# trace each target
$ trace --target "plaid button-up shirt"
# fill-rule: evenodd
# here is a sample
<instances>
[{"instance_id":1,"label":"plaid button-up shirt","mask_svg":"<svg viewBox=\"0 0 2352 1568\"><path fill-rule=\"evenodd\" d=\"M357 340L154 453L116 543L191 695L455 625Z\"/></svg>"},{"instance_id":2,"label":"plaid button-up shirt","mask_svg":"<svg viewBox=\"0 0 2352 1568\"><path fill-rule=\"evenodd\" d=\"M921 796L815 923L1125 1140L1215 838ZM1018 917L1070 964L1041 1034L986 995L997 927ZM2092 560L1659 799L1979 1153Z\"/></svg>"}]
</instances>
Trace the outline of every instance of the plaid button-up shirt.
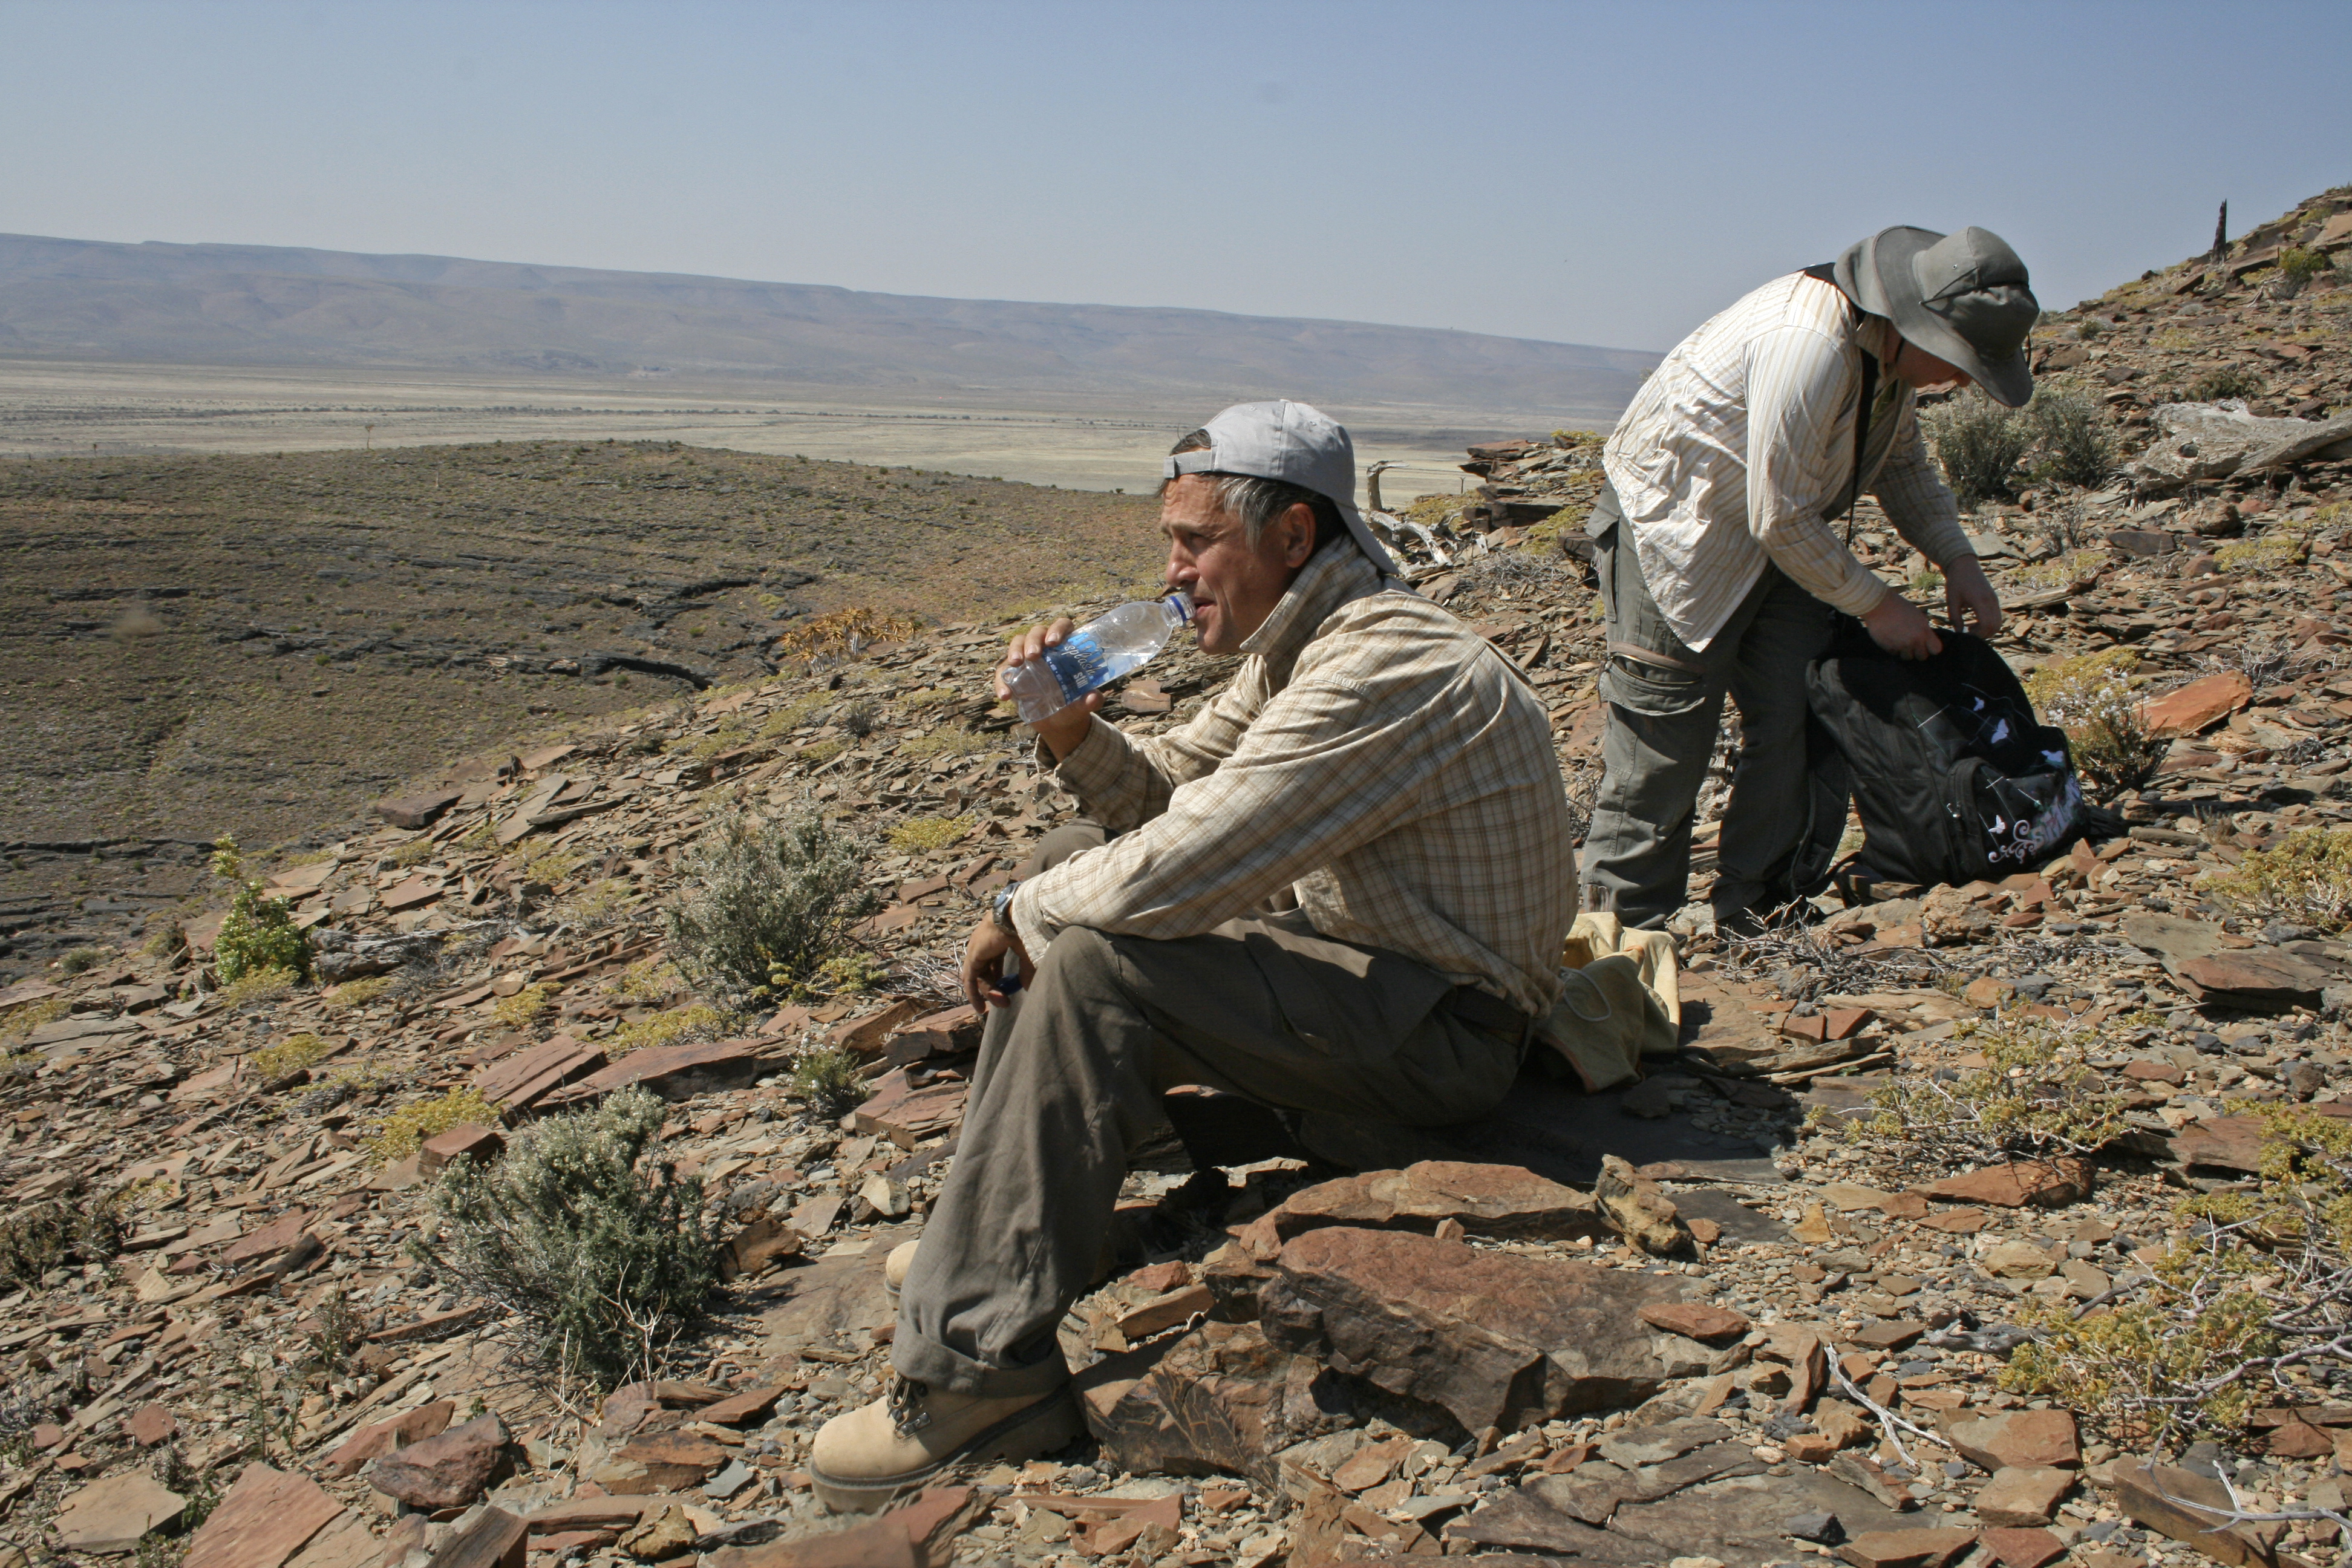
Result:
<instances>
[{"instance_id":1,"label":"plaid button-up shirt","mask_svg":"<svg viewBox=\"0 0 2352 1568\"><path fill-rule=\"evenodd\" d=\"M1085 740L1058 766L1058 779L1117 837L1022 884L1010 905L1013 919L1033 955L1066 926L1167 940L1203 933L1226 921L1296 903L1324 937L1397 952L1539 1016L1557 997L1556 968L1574 907L1572 829L1545 708L1497 652L1442 607L1381 579L1360 552L1342 540L1312 557L1264 626L1242 646L1246 657L1234 682L1186 726L1157 737L1132 739L1097 716Z\"/></svg>"}]
</instances>

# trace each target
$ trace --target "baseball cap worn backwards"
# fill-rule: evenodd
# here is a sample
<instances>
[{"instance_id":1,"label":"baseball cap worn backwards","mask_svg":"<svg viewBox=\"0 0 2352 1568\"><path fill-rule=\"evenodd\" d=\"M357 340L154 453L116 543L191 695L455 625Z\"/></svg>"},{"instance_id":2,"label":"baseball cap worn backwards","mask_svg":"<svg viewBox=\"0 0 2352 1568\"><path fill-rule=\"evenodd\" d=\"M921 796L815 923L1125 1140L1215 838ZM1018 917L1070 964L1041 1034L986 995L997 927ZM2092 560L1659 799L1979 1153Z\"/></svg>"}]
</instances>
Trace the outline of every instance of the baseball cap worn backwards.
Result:
<instances>
[{"instance_id":1,"label":"baseball cap worn backwards","mask_svg":"<svg viewBox=\"0 0 2352 1568\"><path fill-rule=\"evenodd\" d=\"M1834 265L1837 284L1862 310L1890 320L1903 339L1963 370L1995 400L2010 407L2022 406L2032 395L2032 379L2023 351L2039 311L2024 264L2000 237L1973 226L1948 236L1916 227L1894 226L1850 247Z\"/></svg>"},{"instance_id":2,"label":"baseball cap worn backwards","mask_svg":"<svg viewBox=\"0 0 2352 1568\"><path fill-rule=\"evenodd\" d=\"M1310 405L1287 400L1240 404L1224 409L1202 427L1212 441L1207 448L1174 454L1164 459L1163 479L1171 480L1186 473L1210 473L1244 476L1282 481L1317 493L1333 501L1357 546L1383 576L1400 575L1399 569L1370 529L1354 500L1356 476L1351 438L1344 427Z\"/></svg>"}]
</instances>

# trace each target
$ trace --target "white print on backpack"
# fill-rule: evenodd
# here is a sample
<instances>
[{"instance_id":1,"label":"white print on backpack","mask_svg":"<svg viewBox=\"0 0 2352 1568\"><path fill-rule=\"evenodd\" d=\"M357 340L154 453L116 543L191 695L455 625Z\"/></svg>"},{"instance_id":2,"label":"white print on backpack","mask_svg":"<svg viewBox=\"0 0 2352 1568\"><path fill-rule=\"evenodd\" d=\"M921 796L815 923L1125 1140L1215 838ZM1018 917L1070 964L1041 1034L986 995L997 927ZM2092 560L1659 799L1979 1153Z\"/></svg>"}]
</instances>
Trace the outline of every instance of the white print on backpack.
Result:
<instances>
[{"instance_id":1,"label":"white print on backpack","mask_svg":"<svg viewBox=\"0 0 2352 1568\"><path fill-rule=\"evenodd\" d=\"M1997 811L1986 826L1986 858L1994 863L2011 862L2023 866L2039 859L2074 830L2083 804L2078 783L2071 773L2063 777L2057 798L2046 805L2033 803L2033 808L2010 816ZM1995 795L2005 799L2013 812L2018 795L2031 802L2032 796L2007 779L1999 779L1991 785Z\"/></svg>"}]
</instances>

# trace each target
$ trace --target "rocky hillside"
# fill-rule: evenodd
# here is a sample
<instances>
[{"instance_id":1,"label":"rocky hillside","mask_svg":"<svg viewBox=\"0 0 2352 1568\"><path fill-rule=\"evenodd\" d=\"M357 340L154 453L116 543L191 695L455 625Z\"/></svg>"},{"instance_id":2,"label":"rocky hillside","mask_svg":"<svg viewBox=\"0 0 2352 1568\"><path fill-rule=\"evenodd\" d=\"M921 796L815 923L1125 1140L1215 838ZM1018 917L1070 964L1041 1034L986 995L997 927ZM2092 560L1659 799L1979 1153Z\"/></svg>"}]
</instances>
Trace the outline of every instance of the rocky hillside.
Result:
<instances>
[{"instance_id":1,"label":"rocky hillside","mask_svg":"<svg viewBox=\"0 0 2352 1568\"><path fill-rule=\"evenodd\" d=\"M2348 474L2329 449L2336 338L2237 416L2282 419L2326 389L2305 431L2254 430L2231 473L2181 478L2164 401L2091 485L2015 468L1973 522L2018 621L2003 648L2047 690L2144 736L2142 777L2111 790L2129 832L2000 883L1921 889L1850 878L1799 931L1733 947L1688 931L1679 1052L1633 1087L1582 1096L1536 1072L1486 1121L1418 1135L1315 1116L1281 1127L1180 1101L1171 1137L1128 1181L1115 1269L1063 1326L1091 1436L1062 1455L952 1479L877 1522L824 1516L800 1467L815 1426L878 1390L890 1331L880 1261L921 1219L952 1159L974 1040L951 980L961 938L1035 835L1069 806L976 690L1003 630L962 620L894 644L825 643L765 676L427 774L362 828L262 868L319 952L323 987L217 986L216 919L190 918L185 943L85 954L0 993L7 1399L0 1407L0 1553L142 1552L199 1564L688 1561L726 1568L856 1563L1349 1564L1448 1554L1496 1563L1764 1564L1833 1556L1860 1568L2335 1562L2352 1395L2344 1353L2343 1124L2351 1115L2351 685L2337 605ZM598 1399L549 1385L511 1319L404 1247L433 1228L425 1167L497 1153L515 1129L635 1082L668 1100L668 1157L699 1176L731 1276L653 1380ZM1550 703L1571 792L1591 778L1599 637L1574 560L1549 548L1593 480L1589 444L1498 446L1472 457L1491 493L1400 520L1419 582L1511 653ZM718 823L810 812L864 839L879 910L854 935L872 962L795 1003L733 1014L685 983L658 921ZM2208 266L2096 301L2102 357L2052 374L2113 393L2238 362L2219 318L2269 345L2335 322L2336 280ZM1183 651L1128 685L1113 712L1139 730L1182 722L1227 671ZM863 1103L836 1119L793 1068L841 1050L861 1064ZM2194 304L2212 346L2153 346ZM2039 354L2083 342L2077 311L2052 323ZM1893 574L1910 565L1868 517L1863 537Z\"/></svg>"},{"instance_id":2,"label":"rocky hillside","mask_svg":"<svg viewBox=\"0 0 2352 1568\"><path fill-rule=\"evenodd\" d=\"M954 476L649 444L527 444L203 458L62 459L0 465L0 710L15 744L0 793L0 980L90 942L114 940L195 888L205 844L225 831L256 846L288 843L352 818L402 780L469 752L681 692L768 674L807 615L849 603L951 619L1029 606L1046 590L1089 592L1153 569L1148 501Z\"/></svg>"}]
</instances>

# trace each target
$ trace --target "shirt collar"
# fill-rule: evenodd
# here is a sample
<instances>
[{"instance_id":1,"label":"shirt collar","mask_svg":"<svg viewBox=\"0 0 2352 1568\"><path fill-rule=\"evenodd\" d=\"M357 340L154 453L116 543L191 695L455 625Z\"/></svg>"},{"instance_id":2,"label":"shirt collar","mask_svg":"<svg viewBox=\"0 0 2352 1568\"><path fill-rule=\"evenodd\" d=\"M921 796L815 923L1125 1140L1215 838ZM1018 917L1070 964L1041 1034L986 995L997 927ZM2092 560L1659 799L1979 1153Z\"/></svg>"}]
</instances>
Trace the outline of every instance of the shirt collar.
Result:
<instances>
[{"instance_id":1,"label":"shirt collar","mask_svg":"<svg viewBox=\"0 0 2352 1568\"><path fill-rule=\"evenodd\" d=\"M1342 539L1310 557L1263 625L1241 644L1240 652L1263 658L1270 663L1288 663L1305 645L1326 618L1345 603L1381 591L1383 582L1372 563L1349 541Z\"/></svg>"}]
</instances>

